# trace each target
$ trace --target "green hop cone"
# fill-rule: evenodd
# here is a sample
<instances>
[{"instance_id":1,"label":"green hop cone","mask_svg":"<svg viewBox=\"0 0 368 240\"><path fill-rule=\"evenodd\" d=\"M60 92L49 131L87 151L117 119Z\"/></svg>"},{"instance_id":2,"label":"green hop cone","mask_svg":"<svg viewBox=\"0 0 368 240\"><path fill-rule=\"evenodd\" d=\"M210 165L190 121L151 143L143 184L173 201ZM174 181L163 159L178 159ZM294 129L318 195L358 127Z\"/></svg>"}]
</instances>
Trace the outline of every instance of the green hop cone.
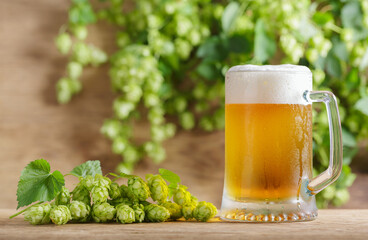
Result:
<instances>
[{"instance_id":1,"label":"green hop cone","mask_svg":"<svg viewBox=\"0 0 368 240\"><path fill-rule=\"evenodd\" d=\"M116 218L117 222L123 223L123 224L127 223L131 223L135 222L135 212L131 207L127 205L121 204L116 207Z\"/></svg>"},{"instance_id":2,"label":"green hop cone","mask_svg":"<svg viewBox=\"0 0 368 240\"><path fill-rule=\"evenodd\" d=\"M145 217L144 205L142 204L134 204L132 207L133 211L134 209L135 215L135 222L136 222L140 223L144 221Z\"/></svg>"},{"instance_id":3,"label":"green hop cone","mask_svg":"<svg viewBox=\"0 0 368 240\"><path fill-rule=\"evenodd\" d=\"M196 197L192 196L191 197L191 201L190 203L183 206L182 209L182 214L185 219L188 220L193 218L193 212L197 205L198 205L198 201Z\"/></svg>"},{"instance_id":4,"label":"green hop cone","mask_svg":"<svg viewBox=\"0 0 368 240\"><path fill-rule=\"evenodd\" d=\"M185 186L181 185L180 185L178 189L174 191L173 198L174 202L182 206L189 204L191 201L191 194L187 191Z\"/></svg>"},{"instance_id":5,"label":"green hop cone","mask_svg":"<svg viewBox=\"0 0 368 240\"><path fill-rule=\"evenodd\" d=\"M88 205L92 204L91 203L91 200L89 191L87 190L83 184L79 183L71 193L72 195L72 200L75 201L79 201L84 203Z\"/></svg>"},{"instance_id":6,"label":"green hop cone","mask_svg":"<svg viewBox=\"0 0 368 240\"><path fill-rule=\"evenodd\" d=\"M85 188L89 191L91 191L95 184L95 178L93 176L89 175L85 176L87 177L81 178L80 177L80 181L82 185L84 185Z\"/></svg>"},{"instance_id":7,"label":"green hop cone","mask_svg":"<svg viewBox=\"0 0 368 240\"><path fill-rule=\"evenodd\" d=\"M175 220L181 218L182 216L182 208L179 204L169 201L161 204L161 205L165 207L165 208L169 210L170 214L170 218L171 220Z\"/></svg>"},{"instance_id":8,"label":"green hop cone","mask_svg":"<svg viewBox=\"0 0 368 240\"><path fill-rule=\"evenodd\" d=\"M91 209L91 207L83 202L79 201L72 201L70 205L69 204L69 209L71 214L72 220L75 222L86 222L89 220Z\"/></svg>"},{"instance_id":9,"label":"green hop cone","mask_svg":"<svg viewBox=\"0 0 368 240\"><path fill-rule=\"evenodd\" d=\"M58 205L60 206L55 206L51 209L50 214L50 218L52 222L58 225L62 225L67 223L67 222L71 220L71 215L70 211L68 207L64 205Z\"/></svg>"},{"instance_id":10,"label":"green hop cone","mask_svg":"<svg viewBox=\"0 0 368 240\"><path fill-rule=\"evenodd\" d=\"M70 35L66 33L62 33L58 35L55 40L55 44L59 52L64 55L68 53L72 45L72 41Z\"/></svg>"},{"instance_id":11,"label":"green hop cone","mask_svg":"<svg viewBox=\"0 0 368 240\"><path fill-rule=\"evenodd\" d=\"M148 184L151 194L151 198L155 201L162 203L165 202L168 196L169 190L168 192L168 187L165 181L161 176L162 175L149 175L147 179Z\"/></svg>"},{"instance_id":12,"label":"green hop cone","mask_svg":"<svg viewBox=\"0 0 368 240\"><path fill-rule=\"evenodd\" d=\"M92 190L91 192L92 200L94 204L102 203L106 202L109 196L108 188L105 187L95 186Z\"/></svg>"},{"instance_id":13,"label":"green hop cone","mask_svg":"<svg viewBox=\"0 0 368 240\"><path fill-rule=\"evenodd\" d=\"M105 222L112 221L114 218L116 214L116 210L115 207L106 202L105 203L99 204L94 205L92 209L92 217L95 222Z\"/></svg>"},{"instance_id":14,"label":"green hop cone","mask_svg":"<svg viewBox=\"0 0 368 240\"><path fill-rule=\"evenodd\" d=\"M45 203L45 204L36 205L27 210L24 214L24 219L34 225L48 224L50 221L50 213L51 207L49 203Z\"/></svg>"},{"instance_id":15,"label":"green hop cone","mask_svg":"<svg viewBox=\"0 0 368 240\"><path fill-rule=\"evenodd\" d=\"M117 199L117 198L121 197L121 190L118 184L116 183L111 183L110 188L108 192L109 192L109 195L111 199Z\"/></svg>"},{"instance_id":16,"label":"green hop cone","mask_svg":"<svg viewBox=\"0 0 368 240\"><path fill-rule=\"evenodd\" d=\"M200 201L197 206L194 210L193 212L193 216L196 220L204 222L207 222L210 218L214 217L217 213L217 208L211 203L203 201Z\"/></svg>"},{"instance_id":17,"label":"green hop cone","mask_svg":"<svg viewBox=\"0 0 368 240\"><path fill-rule=\"evenodd\" d=\"M59 193L56 195L55 200L55 204L58 205L66 205L70 203L70 193L68 189L63 186Z\"/></svg>"},{"instance_id":18,"label":"green hop cone","mask_svg":"<svg viewBox=\"0 0 368 240\"><path fill-rule=\"evenodd\" d=\"M139 201L145 201L146 199L150 197L150 192L149 188L147 184L142 178L138 177L130 177L128 181L128 187L130 190Z\"/></svg>"},{"instance_id":19,"label":"green hop cone","mask_svg":"<svg viewBox=\"0 0 368 240\"><path fill-rule=\"evenodd\" d=\"M128 205L128 206L132 206L133 204L133 202L128 198L121 197L111 200L106 201L113 206L115 206L115 207L121 204Z\"/></svg>"},{"instance_id":20,"label":"green hop cone","mask_svg":"<svg viewBox=\"0 0 368 240\"><path fill-rule=\"evenodd\" d=\"M120 188L121 192L121 196L124 198L128 198L131 202L136 203L134 202L138 202L138 200L134 194L133 193L128 186L125 185L121 185Z\"/></svg>"},{"instance_id":21,"label":"green hop cone","mask_svg":"<svg viewBox=\"0 0 368 240\"><path fill-rule=\"evenodd\" d=\"M155 204L152 204L145 206L144 211L145 209L145 221L152 222L163 222L169 219L170 215L170 212L165 207Z\"/></svg>"},{"instance_id":22,"label":"green hop cone","mask_svg":"<svg viewBox=\"0 0 368 240\"><path fill-rule=\"evenodd\" d=\"M111 180L110 179L99 174L96 174L94 180L95 180L94 183L97 187L98 186L103 187L110 188L111 182Z\"/></svg>"}]
</instances>

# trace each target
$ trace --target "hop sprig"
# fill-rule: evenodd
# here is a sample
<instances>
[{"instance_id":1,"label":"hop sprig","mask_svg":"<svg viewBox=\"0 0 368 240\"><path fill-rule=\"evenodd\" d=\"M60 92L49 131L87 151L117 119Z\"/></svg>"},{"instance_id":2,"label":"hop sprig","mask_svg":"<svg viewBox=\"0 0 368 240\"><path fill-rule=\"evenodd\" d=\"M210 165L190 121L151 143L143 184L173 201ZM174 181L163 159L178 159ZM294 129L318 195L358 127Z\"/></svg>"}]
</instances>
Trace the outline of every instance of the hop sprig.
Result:
<instances>
[{"instance_id":1,"label":"hop sprig","mask_svg":"<svg viewBox=\"0 0 368 240\"><path fill-rule=\"evenodd\" d=\"M139 201L144 201L150 197L150 191L148 185L142 178L135 176L134 177L130 177L128 180L128 188Z\"/></svg>"},{"instance_id":2,"label":"hop sprig","mask_svg":"<svg viewBox=\"0 0 368 240\"><path fill-rule=\"evenodd\" d=\"M71 193L73 202L74 201L79 201L85 203L85 204L90 205L91 203L90 193L84 185L80 182Z\"/></svg>"},{"instance_id":3,"label":"hop sprig","mask_svg":"<svg viewBox=\"0 0 368 240\"><path fill-rule=\"evenodd\" d=\"M217 213L217 208L211 203L203 201L200 201L197 206L193 211L193 216L196 220L204 222L206 222L210 219L214 217Z\"/></svg>"},{"instance_id":4,"label":"hop sprig","mask_svg":"<svg viewBox=\"0 0 368 240\"><path fill-rule=\"evenodd\" d=\"M170 218L171 220L175 220L181 218L182 216L182 206L179 205L179 204L168 201L167 202L160 204L164 207L169 210L170 214Z\"/></svg>"},{"instance_id":5,"label":"hop sprig","mask_svg":"<svg viewBox=\"0 0 368 240\"><path fill-rule=\"evenodd\" d=\"M145 211L145 221L152 222L162 222L166 221L170 218L170 214L169 210L162 206L155 204L151 204L147 206L146 205L144 209Z\"/></svg>"},{"instance_id":6,"label":"hop sprig","mask_svg":"<svg viewBox=\"0 0 368 240\"><path fill-rule=\"evenodd\" d=\"M148 185L151 193L151 198L155 201L161 203L165 202L168 197L169 191L168 192L168 187L164 179L159 175L149 175L145 178L147 178Z\"/></svg>"}]
</instances>

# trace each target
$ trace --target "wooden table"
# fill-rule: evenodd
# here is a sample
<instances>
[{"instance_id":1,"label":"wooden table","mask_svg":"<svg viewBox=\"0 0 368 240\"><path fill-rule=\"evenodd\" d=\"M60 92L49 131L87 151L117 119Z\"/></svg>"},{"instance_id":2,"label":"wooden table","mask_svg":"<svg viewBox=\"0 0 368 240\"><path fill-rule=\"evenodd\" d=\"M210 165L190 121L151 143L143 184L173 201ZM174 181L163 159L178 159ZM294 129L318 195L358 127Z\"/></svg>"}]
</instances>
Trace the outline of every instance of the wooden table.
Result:
<instances>
[{"instance_id":1,"label":"wooden table","mask_svg":"<svg viewBox=\"0 0 368 240\"><path fill-rule=\"evenodd\" d=\"M127 239L131 240L136 239L202 239L263 239L306 239L310 240L321 239L368 239L368 210L320 210L318 219L310 222L256 224L219 222L218 218L209 223L189 222L144 223L140 224L120 224L116 223L102 224L69 224L61 226L57 226L52 224L47 225L35 226L31 225L23 220L21 216L11 220L7 217L14 213L14 210L2 209L0 212L0 239L64 239L62 240L71 239Z\"/></svg>"}]
</instances>

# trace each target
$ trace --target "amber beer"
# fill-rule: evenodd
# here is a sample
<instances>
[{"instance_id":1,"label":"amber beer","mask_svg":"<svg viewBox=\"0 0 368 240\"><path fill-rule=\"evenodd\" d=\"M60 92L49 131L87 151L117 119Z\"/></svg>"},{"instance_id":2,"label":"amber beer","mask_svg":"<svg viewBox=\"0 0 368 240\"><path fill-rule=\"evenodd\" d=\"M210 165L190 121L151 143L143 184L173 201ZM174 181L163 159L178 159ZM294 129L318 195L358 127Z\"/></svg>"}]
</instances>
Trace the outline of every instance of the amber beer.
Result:
<instances>
[{"instance_id":1,"label":"amber beer","mask_svg":"<svg viewBox=\"0 0 368 240\"><path fill-rule=\"evenodd\" d=\"M260 200L269 199L270 201L294 198L298 197L301 184L303 178L311 178L312 150L312 110L311 105L291 104L258 104L226 104L226 132L225 137L226 145L225 149L226 169L226 187L228 195L235 200Z\"/></svg>"},{"instance_id":2,"label":"amber beer","mask_svg":"<svg viewBox=\"0 0 368 240\"><path fill-rule=\"evenodd\" d=\"M306 76L293 72L289 73L287 68L277 72L271 71L266 68L259 68L255 71L249 71L249 65L246 70L234 68L227 73L226 82L225 129L225 190L227 197L235 201L262 201L266 200L274 201L298 198L302 180L312 178L312 106L303 99L303 91L311 89L311 81L301 81L299 76Z\"/></svg>"}]
</instances>

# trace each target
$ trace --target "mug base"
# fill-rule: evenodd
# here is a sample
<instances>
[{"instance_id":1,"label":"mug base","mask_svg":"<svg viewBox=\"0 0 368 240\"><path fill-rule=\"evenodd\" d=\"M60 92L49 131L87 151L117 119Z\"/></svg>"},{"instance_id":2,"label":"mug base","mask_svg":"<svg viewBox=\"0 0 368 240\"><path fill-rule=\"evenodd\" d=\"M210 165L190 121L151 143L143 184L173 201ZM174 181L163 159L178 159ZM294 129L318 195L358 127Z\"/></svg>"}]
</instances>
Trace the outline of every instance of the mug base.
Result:
<instances>
[{"instance_id":1,"label":"mug base","mask_svg":"<svg viewBox=\"0 0 368 240\"><path fill-rule=\"evenodd\" d=\"M274 201L235 201L227 198L223 199L220 215L220 218L225 221L236 222L293 222L310 221L316 219L318 214L315 202L314 195L309 201L305 201L302 199L293 199Z\"/></svg>"}]
</instances>

